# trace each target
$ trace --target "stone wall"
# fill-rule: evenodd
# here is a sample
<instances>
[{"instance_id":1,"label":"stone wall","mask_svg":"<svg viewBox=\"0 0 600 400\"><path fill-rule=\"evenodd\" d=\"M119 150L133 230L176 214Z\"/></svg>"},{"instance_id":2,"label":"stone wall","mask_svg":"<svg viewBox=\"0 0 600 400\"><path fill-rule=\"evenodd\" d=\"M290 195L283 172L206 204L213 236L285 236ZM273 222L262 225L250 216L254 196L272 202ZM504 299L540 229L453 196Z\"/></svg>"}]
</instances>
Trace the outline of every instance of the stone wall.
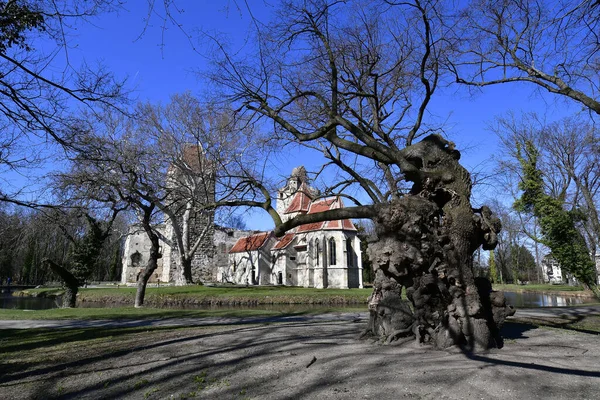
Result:
<instances>
[{"instance_id":1,"label":"stone wall","mask_svg":"<svg viewBox=\"0 0 600 400\"><path fill-rule=\"evenodd\" d=\"M124 250L122 261L123 268L121 278L121 284L135 283L147 264L149 257L149 251L151 247L150 241L146 233L140 225L135 224L130 226L128 234L125 241ZM157 269L148 282L155 282L162 281L163 267L163 260L159 258ZM162 224L155 229L164 233L164 226Z\"/></svg>"}]
</instances>

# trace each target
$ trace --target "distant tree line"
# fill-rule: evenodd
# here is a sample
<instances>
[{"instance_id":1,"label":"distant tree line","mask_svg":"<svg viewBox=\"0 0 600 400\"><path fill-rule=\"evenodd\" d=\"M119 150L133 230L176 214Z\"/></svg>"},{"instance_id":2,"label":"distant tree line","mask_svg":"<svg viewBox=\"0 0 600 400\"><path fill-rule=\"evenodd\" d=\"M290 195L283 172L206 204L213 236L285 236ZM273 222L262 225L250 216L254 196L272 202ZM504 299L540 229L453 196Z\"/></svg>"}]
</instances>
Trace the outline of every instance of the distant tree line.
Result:
<instances>
[{"instance_id":1,"label":"distant tree line","mask_svg":"<svg viewBox=\"0 0 600 400\"><path fill-rule=\"evenodd\" d=\"M44 261L51 260L75 270L80 269L78 274L83 281L113 281L119 279L121 271L121 251L126 224L122 219L118 220L110 234L104 242L98 243L92 232L92 228L85 218L75 213L65 215L55 210L49 211L21 208L4 207L0 212L0 279L4 285L9 277L14 284L37 285L61 280Z\"/></svg>"}]
</instances>

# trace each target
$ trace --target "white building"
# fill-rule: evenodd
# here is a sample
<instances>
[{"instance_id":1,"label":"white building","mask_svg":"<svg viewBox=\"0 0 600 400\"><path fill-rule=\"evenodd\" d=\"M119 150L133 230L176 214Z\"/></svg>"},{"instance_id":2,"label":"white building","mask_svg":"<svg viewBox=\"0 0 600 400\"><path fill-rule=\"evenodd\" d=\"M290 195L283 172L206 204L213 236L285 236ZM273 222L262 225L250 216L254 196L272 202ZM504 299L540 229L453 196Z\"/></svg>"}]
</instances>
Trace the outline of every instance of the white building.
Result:
<instances>
[{"instance_id":1,"label":"white building","mask_svg":"<svg viewBox=\"0 0 600 400\"><path fill-rule=\"evenodd\" d=\"M240 238L229 251L229 262L227 267L219 268L217 275L217 281L224 282L251 285L270 284L272 271L270 249L276 241L276 240L270 232L262 232L256 234Z\"/></svg>"},{"instance_id":2,"label":"white building","mask_svg":"<svg viewBox=\"0 0 600 400\"><path fill-rule=\"evenodd\" d=\"M560 263L549 254L543 257L542 264L545 274L544 278L547 283L556 284L579 284L576 278L567 272L562 270ZM596 267L598 270L598 257L596 257Z\"/></svg>"},{"instance_id":3,"label":"white building","mask_svg":"<svg viewBox=\"0 0 600 400\"><path fill-rule=\"evenodd\" d=\"M543 257L542 263L543 269L545 273L544 277L546 282L553 284L559 284L563 283L563 279L562 272L560 265L550 254Z\"/></svg>"},{"instance_id":4,"label":"white building","mask_svg":"<svg viewBox=\"0 0 600 400\"><path fill-rule=\"evenodd\" d=\"M228 268L222 268L219 274L220 280L241 284L258 285L273 284L321 288L362 288L362 268L360 244L356 229L350 220L334 220L301 225L277 240L269 231L239 239L230 251ZM285 187L279 190L276 208L284 222L300 214L311 214L344 207L342 200L338 197L315 199L318 193L314 188L309 188L305 168L299 167L294 170Z\"/></svg>"}]
</instances>

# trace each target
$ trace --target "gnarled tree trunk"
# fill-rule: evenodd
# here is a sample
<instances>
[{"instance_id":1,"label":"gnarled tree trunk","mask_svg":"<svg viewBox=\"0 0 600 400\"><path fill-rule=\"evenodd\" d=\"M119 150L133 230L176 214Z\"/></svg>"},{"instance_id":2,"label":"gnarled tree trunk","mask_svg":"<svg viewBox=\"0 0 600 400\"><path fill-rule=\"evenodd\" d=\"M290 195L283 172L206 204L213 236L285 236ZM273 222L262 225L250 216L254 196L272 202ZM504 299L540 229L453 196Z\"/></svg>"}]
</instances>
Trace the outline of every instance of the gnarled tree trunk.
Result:
<instances>
[{"instance_id":1,"label":"gnarled tree trunk","mask_svg":"<svg viewBox=\"0 0 600 400\"><path fill-rule=\"evenodd\" d=\"M455 344L463 346L468 351L502 345L499 331L507 314L515 313L511 307L507 307L502 293L492 292L490 282L483 278L474 278L472 270L472 255L480 245L486 250L494 248L497 242L496 235L501 229L500 222L486 206L474 211L470 204L471 186L470 174L459 164L460 153L454 149L454 145L437 135L432 135L402 151L403 155L418 169L406 174L406 179L414 183L410 193L379 208L375 221L378 241L370 245L368 250L376 275L373 292L369 299L370 319L369 332L388 341L404 335L416 335L419 341L432 343L436 348L445 348ZM402 288L406 288L406 295L411 304L401 299Z\"/></svg>"},{"instance_id":2,"label":"gnarled tree trunk","mask_svg":"<svg viewBox=\"0 0 600 400\"><path fill-rule=\"evenodd\" d=\"M62 308L72 308L76 307L76 296L78 292L78 288L80 283L78 279L70 272L68 270L49 259L44 259L43 263L49 266L53 272L57 274L63 280L64 284L65 293L63 295L63 301Z\"/></svg>"},{"instance_id":3,"label":"gnarled tree trunk","mask_svg":"<svg viewBox=\"0 0 600 400\"><path fill-rule=\"evenodd\" d=\"M149 259L145 268L137 283L137 287L135 301L135 308L143 307L147 283L158 266L158 261L162 256L159 245L159 237L152 229L148 221L144 221L143 226L150 240L151 244Z\"/></svg>"}]
</instances>

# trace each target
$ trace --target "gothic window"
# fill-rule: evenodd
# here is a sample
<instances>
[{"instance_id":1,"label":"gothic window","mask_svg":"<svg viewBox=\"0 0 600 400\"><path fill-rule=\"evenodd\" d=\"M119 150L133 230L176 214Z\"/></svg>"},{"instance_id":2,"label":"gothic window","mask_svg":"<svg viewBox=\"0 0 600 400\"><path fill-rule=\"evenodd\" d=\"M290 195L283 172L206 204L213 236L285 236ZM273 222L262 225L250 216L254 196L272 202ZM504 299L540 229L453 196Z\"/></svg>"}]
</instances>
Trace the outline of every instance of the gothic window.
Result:
<instances>
[{"instance_id":1,"label":"gothic window","mask_svg":"<svg viewBox=\"0 0 600 400\"><path fill-rule=\"evenodd\" d=\"M347 238L346 243L346 250L347 254L348 264L349 267L353 267L354 265L354 252L352 246L351 240Z\"/></svg>"},{"instance_id":2,"label":"gothic window","mask_svg":"<svg viewBox=\"0 0 600 400\"><path fill-rule=\"evenodd\" d=\"M317 239L315 239L315 263L318 267L319 264L320 254L320 247L319 240Z\"/></svg>"},{"instance_id":3,"label":"gothic window","mask_svg":"<svg viewBox=\"0 0 600 400\"><path fill-rule=\"evenodd\" d=\"M333 237L329 239L329 265L336 265L336 245L335 240Z\"/></svg>"}]
</instances>

